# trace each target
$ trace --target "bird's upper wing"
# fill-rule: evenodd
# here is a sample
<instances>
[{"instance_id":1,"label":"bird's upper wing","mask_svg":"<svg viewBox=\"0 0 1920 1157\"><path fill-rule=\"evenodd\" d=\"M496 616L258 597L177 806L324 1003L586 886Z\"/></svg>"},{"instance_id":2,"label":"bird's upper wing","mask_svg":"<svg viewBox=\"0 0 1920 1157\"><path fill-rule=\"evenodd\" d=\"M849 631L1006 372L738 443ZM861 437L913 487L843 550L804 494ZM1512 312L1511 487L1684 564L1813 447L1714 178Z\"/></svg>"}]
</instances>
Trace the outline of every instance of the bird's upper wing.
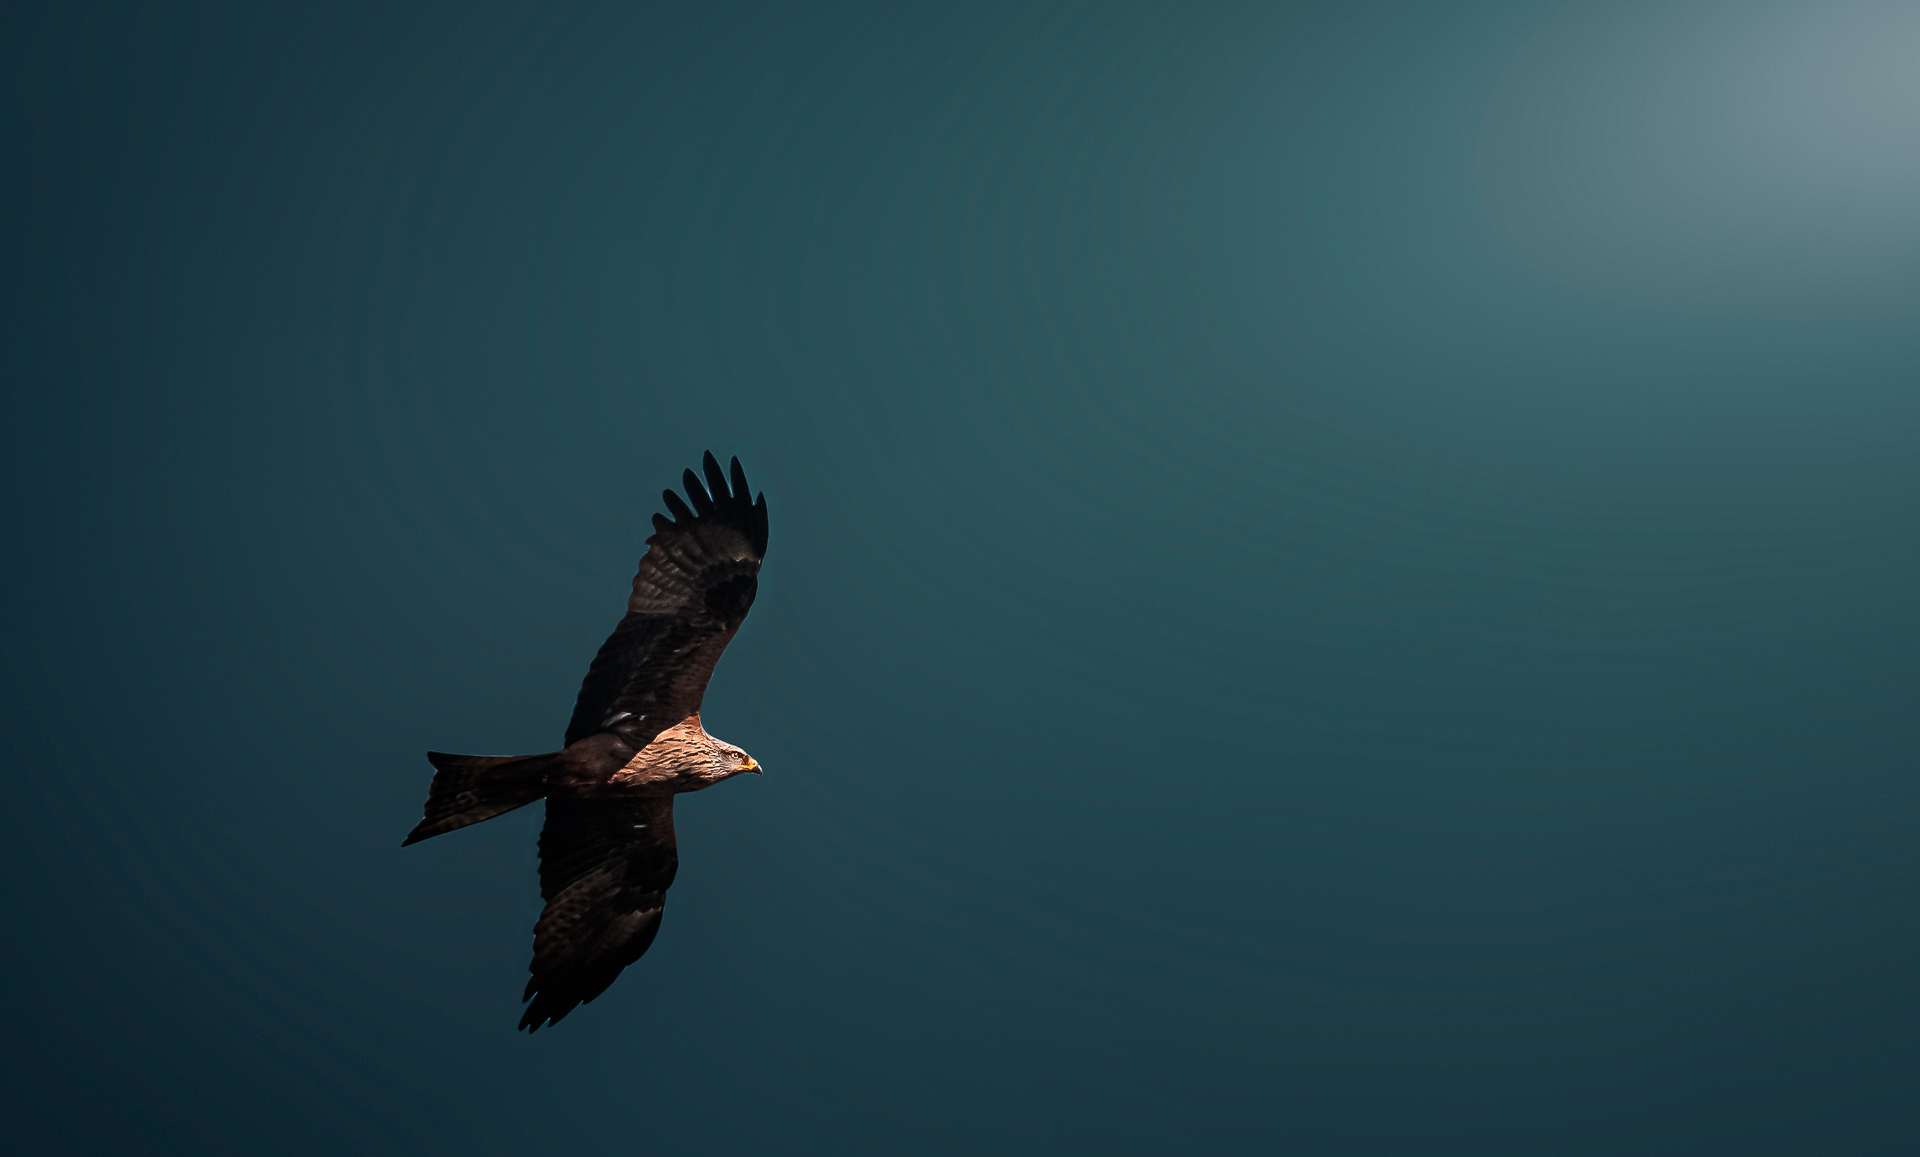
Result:
<instances>
[{"instance_id":1,"label":"bird's upper wing","mask_svg":"<svg viewBox=\"0 0 1920 1157\"><path fill-rule=\"evenodd\" d=\"M691 469L683 474L687 499L670 490L663 493L668 515L655 514L647 551L634 578L627 613L602 646L583 682L565 738L568 743L600 731L615 730L639 749L661 730L696 712L717 660L750 608L757 589L757 575L767 544L767 513L764 495L750 500L747 480L737 458L731 462L730 479L710 452L703 457L706 488Z\"/></svg>"},{"instance_id":2,"label":"bird's upper wing","mask_svg":"<svg viewBox=\"0 0 1920 1157\"><path fill-rule=\"evenodd\" d=\"M549 799L546 822L539 841L541 888L546 906L536 925L529 981L523 999L528 1002L519 1026L530 1031L559 1020L579 1004L593 1000L646 951L658 931L665 895L678 868L670 796L622 799L582 799L556 795Z\"/></svg>"}]
</instances>

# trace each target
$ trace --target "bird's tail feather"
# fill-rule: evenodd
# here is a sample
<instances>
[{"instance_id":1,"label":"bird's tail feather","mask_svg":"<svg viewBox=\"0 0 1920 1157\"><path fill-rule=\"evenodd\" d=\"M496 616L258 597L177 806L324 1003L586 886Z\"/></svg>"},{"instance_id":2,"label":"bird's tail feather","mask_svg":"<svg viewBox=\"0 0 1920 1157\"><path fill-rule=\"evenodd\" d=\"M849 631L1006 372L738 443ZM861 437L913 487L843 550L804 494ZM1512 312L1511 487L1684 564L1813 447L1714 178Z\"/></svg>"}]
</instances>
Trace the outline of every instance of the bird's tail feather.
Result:
<instances>
[{"instance_id":1,"label":"bird's tail feather","mask_svg":"<svg viewBox=\"0 0 1920 1157\"><path fill-rule=\"evenodd\" d=\"M429 751L427 758L437 772L431 782L423 818L403 841L402 847L494 817L542 798L547 792L547 773L560 753L507 757L459 755Z\"/></svg>"}]
</instances>

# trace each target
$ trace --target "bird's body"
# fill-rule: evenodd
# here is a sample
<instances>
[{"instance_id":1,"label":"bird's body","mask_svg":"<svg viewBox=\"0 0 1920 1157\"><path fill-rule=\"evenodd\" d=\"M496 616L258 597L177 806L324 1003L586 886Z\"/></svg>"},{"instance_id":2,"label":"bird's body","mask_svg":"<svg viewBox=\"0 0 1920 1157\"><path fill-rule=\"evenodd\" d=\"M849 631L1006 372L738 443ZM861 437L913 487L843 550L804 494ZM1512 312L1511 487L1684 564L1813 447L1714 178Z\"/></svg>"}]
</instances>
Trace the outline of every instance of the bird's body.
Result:
<instances>
[{"instance_id":1,"label":"bird's body","mask_svg":"<svg viewBox=\"0 0 1920 1157\"><path fill-rule=\"evenodd\" d=\"M595 657L580 690L561 750L537 755L504 757L428 753L436 772L421 821L407 837L407 844L463 827L544 798L549 810L540 840L541 888L546 907L538 923L521 1027L535 1030L597 996L652 943L678 862L672 823L672 798L760 768L748 753L707 733L700 719L701 700L717 660L752 605L767 539L765 497L749 501L746 479L736 458L728 479L710 453L703 459L706 487L690 469L683 476L688 498L664 492L670 518L657 515L623 617Z\"/></svg>"},{"instance_id":2,"label":"bird's body","mask_svg":"<svg viewBox=\"0 0 1920 1157\"><path fill-rule=\"evenodd\" d=\"M628 749L623 743L594 736L569 746L582 752L584 759L562 766L556 779L549 779L549 791L560 790L582 797L611 798L682 794L706 788L742 770L757 770L758 766L744 752L706 733L697 713L661 731L646 746L628 755L624 763L615 763Z\"/></svg>"}]
</instances>

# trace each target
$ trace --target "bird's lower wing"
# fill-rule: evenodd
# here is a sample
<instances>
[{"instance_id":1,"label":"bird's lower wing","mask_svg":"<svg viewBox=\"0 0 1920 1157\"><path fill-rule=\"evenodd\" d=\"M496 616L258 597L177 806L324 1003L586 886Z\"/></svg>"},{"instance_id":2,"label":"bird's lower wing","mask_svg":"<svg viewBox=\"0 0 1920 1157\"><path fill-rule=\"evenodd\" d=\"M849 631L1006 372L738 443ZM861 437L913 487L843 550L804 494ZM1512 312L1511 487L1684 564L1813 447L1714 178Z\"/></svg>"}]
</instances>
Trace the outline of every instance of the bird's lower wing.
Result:
<instances>
[{"instance_id":1,"label":"bird's lower wing","mask_svg":"<svg viewBox=\"0 0 1920 1157\"><path fill-rule=\"evenodd\" d=\"M678 866L669 798L629 800L576 799L552 796L540 842L542 896L547 903L534 931L534 946L521 1026L530 1031L559 1020L580 1004L594 999L647 950L658 930L665 896Z\"/></svg>"}]
</instances>

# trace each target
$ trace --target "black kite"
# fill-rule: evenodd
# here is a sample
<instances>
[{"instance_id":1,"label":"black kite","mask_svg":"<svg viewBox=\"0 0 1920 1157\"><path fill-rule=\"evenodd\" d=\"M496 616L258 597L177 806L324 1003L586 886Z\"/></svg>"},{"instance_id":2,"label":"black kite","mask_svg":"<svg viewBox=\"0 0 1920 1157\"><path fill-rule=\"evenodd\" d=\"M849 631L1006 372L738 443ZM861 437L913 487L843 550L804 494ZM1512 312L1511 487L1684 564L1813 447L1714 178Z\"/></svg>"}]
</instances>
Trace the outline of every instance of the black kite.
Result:
<instances>
[{"instance_id":1,"label":"black kite","mask_svg":"<svg viewBox=\"0 0 1920 1157\"><path fill-rule=\"evenodd\" d=\"M521 1027L533 1032L596 997L648 949L658 930L666 894L678 867L671 809L675 797L760 768L749 754L706 733L700 719L701 700L717 661L751 607L767 542L765 495L752 499L739 460L731 461L730 481L710 452L702 460L706 486L690 469L683 474L686 499L668 489L663 495L668 515L656 514L623 617L598 652L580 689L561 751L537 755L498 757L427 753L435 772L422 818L403 844L471 825L545 797L548 812L539 842L541 891L546 906L537 924Z\"/></svg>"}]
</instances>

